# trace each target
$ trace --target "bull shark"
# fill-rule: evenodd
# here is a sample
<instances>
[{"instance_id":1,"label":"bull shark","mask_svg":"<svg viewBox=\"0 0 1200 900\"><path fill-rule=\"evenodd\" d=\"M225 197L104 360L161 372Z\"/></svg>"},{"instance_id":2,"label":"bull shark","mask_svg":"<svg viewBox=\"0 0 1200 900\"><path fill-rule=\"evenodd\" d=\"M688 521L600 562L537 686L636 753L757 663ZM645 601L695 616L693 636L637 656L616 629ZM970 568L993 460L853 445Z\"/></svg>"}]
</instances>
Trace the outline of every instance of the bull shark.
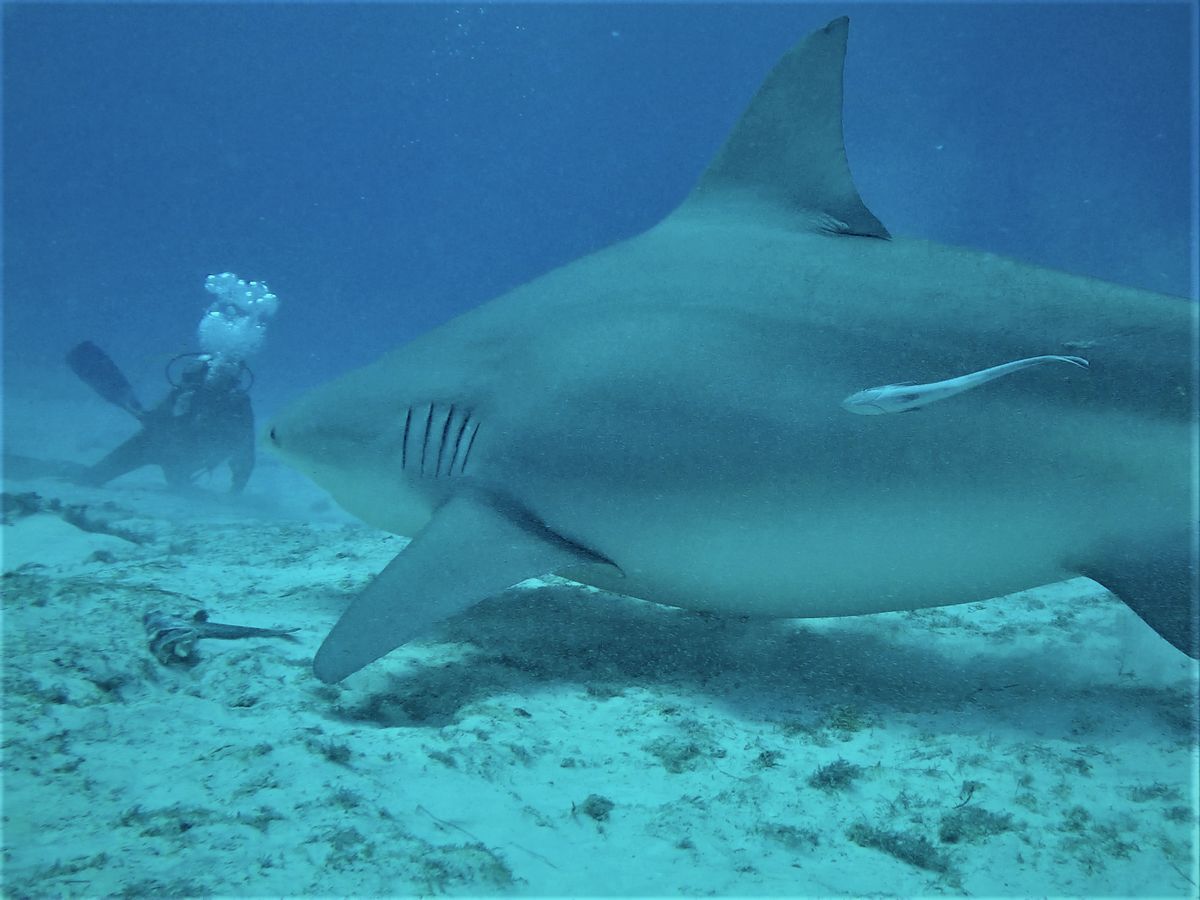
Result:
<instances>
[{"instance_id":1,"label":"bull shark","mask_svg":"<svg viewBox=\"0 0 1200 900\"><path fill-rule=\"evenodd\" d=\"M301 397L268 426L264 441L364 522L413 539L352 602L320 647L313 665L319 679L336 683L453 615L528 578L552 574L661 604L739 616L802 617L845 616L974 602L1082 575L1112 590L1178 650L1197 658L1194 463L1196 403L1190 346L1195 308L1189 301L1025 264L984 252L891 235L860 198L851 177L842 137L842 80L849 21L841 17L798 43L773 69L707 171L679 207L649 231L558 268ZM921 384L1013 359L1069 352L1087 346L1090 368L1044 366L908 416L848 416L841 403L854 390L901 375Z\"/></svg>"}]
</instances>

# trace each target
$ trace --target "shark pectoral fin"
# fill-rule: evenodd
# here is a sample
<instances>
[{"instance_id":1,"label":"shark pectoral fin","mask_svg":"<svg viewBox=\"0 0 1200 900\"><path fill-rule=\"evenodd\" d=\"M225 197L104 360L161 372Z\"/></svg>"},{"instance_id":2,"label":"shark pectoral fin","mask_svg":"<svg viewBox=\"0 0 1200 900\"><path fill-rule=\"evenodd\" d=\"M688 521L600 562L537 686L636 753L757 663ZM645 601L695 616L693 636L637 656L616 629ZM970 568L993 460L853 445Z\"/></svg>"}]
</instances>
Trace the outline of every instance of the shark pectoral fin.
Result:
<instances>
[{"instance_id":1,"label":"shark pectoral fin","mask_svg":"<svg viewBox=\"0 0 1200 900\"><path fill-rule=\"evenodd\" d=\"M502 505L485 496L464 495L451 498L402 552L359 594L322 644L314 660L315 675L326 683L338 682L405 643L429 631L432 626L528 578L584 564L607 562L555 534L523 511Z\"/></svg>"},{"instance_id":2,"label":"shark pectoral fin","mask_svg":"<svg viewBox=\"0 0 1200 900\"><path fill-rule=\"evenodd\" d=\"M1108 543L1091 551L1090 558L1072 566L1079 573L1097 582L1121 599L1163 638L1193 659L1200 658L1200 587L1198 583L1197 550L1193 534L1186 529L1140 540Z\"/></svg>"}]
</instances>

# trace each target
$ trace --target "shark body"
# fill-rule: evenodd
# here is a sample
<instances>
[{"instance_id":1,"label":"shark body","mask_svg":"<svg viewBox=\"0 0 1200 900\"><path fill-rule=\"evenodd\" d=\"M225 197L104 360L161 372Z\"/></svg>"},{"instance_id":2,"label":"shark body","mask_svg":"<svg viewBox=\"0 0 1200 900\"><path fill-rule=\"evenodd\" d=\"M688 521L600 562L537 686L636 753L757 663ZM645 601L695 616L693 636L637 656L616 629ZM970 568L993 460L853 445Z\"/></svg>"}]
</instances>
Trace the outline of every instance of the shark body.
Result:
<instances>
[{"instance_id":1,"label":"shark body","mask_svg":"<svg viewBox=\"0 0 1200 900\"><path fill-rule=\"evenodd\" d=\"M837 616L973 602L1085 573L1114 590L1178 649L1196 656L1191 464L1195 401L1189 346L1194 311L1187 301L1032 266L977 251L891 236L861 201L851 180L841 138L841 81L848 23L840 18L801 42L774 69L710 168L681 207L650 231L557 269L302 397L268 427L267 442L364 522L415 538L354 601L319 650L314 670L325 682L342 679L448 617L529 577L552 573L663 604L721 613L784 617ZM851 417L840 405L850 392L900 371L922 380L1086 345L1092 371L1046 366L913 416Z\"/></svg>"}]
</instances>

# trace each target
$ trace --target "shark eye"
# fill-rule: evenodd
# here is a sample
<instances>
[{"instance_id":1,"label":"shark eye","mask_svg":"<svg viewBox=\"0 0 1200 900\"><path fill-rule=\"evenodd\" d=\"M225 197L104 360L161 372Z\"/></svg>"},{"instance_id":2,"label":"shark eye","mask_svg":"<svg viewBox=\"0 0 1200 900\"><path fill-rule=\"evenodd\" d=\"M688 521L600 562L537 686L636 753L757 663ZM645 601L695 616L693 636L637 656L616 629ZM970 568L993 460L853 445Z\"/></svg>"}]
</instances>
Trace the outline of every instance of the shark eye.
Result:
<instances>
[{"instance_id":1,"label":"shark eye","mask_svg":"<svg viewBox=\"0 0 1200 900\"><path fill-rule=\"evenodd\" d=\"M273 424L269 429L268 436L272 443L278 445L280 443L276 432L276 428Z\"/></svg>"}]
</instances>

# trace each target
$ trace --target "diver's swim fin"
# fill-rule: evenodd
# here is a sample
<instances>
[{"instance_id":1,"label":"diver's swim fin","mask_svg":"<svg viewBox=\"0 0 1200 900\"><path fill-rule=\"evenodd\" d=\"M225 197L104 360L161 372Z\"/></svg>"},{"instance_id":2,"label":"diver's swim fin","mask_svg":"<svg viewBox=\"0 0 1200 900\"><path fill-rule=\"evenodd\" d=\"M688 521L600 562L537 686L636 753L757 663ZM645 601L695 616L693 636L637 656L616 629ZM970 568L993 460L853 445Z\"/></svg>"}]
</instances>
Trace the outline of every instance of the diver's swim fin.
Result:
<instances>
[{"instance_id":1,"label":"diver's swim fin","mask_svg":"<svg viewBox=\"0 0 1200 900\"><path fill-rule=\"evenodd\" d=\"M84 341L73 348L66 356L66 361L75 374L107 401L125 410L140 420L146 415L129 382L113 361L101 348L89 341Z\"/></svg>"}]
</instances>

